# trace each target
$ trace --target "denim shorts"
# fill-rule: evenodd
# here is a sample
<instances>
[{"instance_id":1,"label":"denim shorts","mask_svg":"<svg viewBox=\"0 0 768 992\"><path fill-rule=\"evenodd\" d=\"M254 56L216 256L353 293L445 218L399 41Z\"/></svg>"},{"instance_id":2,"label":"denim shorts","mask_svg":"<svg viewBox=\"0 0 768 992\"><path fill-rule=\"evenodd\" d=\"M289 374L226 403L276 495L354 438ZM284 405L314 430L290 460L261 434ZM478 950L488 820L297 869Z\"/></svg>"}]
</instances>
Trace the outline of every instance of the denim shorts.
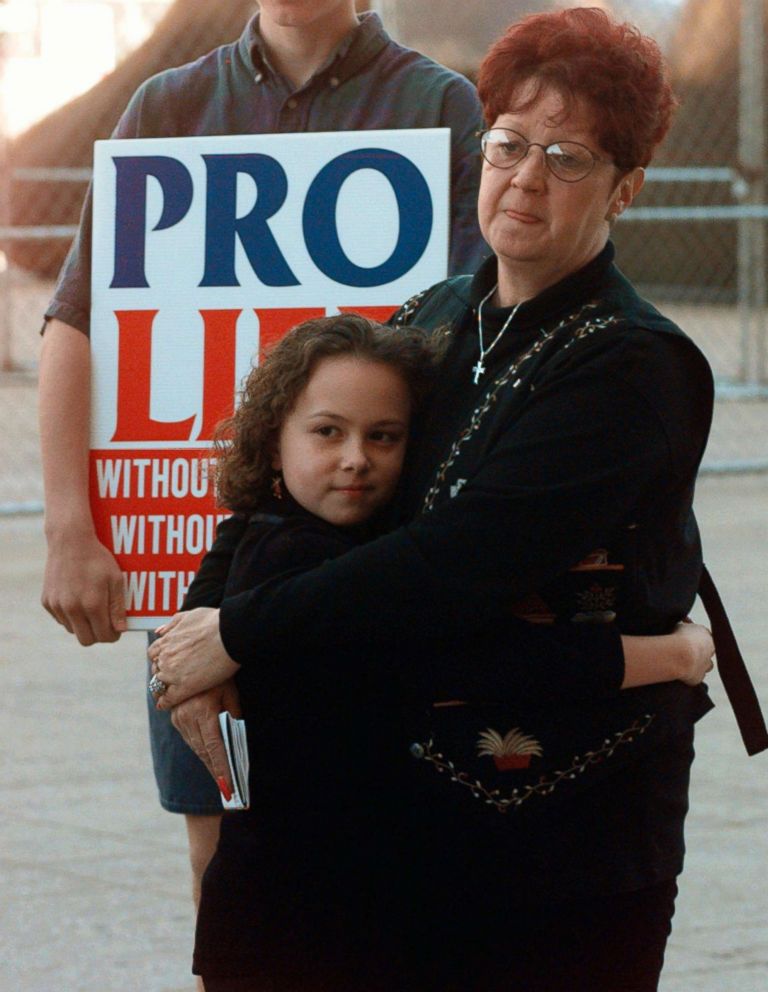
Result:
<instances>
[{"instance_id":1,"label":"denim shorts","mask_svg":"<svg viewBox=\"0 0 768 992\"><path fill-rule=\"evenodd\" d=\"M166 810L177 813L196 815L217 815L223 812L219 790L208 770L172 725L169 712L156 710L152 695L147 691L150 742L154 774L158 788L160 805ZM154 634L149 634L149 643L154 639ZM147 681L151 675L150 669Z\"/></svg>"}]
</instances>

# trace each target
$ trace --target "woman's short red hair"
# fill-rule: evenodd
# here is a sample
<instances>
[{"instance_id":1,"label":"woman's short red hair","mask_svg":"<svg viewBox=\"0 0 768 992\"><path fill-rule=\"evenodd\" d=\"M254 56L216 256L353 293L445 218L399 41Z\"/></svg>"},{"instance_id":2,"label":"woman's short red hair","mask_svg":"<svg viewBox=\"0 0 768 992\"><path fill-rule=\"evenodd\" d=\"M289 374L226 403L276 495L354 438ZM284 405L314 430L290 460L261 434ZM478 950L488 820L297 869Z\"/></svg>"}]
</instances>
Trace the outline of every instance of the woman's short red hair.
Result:
<instances>
[{"instance_id":1,"label":"woman's short red hair","mask_svg":"<svg viewBox=\"0 0 768 992\"><path fill-rule=\"evenodd\" d=\"M595 137L621 171L648 164L656 147L668 131L677 102L669 84L666 65L657 43L629 24L616 22L603 11L595 8L570 8L559 12L535 14L511 25L487 53L479 69L478 88L487 123L491 125L502 114L511 111L515 95L523 83L531 79L541 87L552 86L568 101L583 99L595 109ZM538 96L538 89L528 105ZM513 109L526 109L518 104Z\"/></svg>"}]
</instances>

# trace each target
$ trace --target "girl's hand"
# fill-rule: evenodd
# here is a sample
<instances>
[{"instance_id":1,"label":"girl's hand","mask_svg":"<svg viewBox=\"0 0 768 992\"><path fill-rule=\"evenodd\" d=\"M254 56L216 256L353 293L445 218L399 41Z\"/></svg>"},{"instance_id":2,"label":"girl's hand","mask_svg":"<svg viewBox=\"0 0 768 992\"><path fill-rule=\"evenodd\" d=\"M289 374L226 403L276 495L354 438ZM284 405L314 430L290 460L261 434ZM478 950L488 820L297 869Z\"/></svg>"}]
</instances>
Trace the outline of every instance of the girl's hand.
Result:
<instances>
[{"instance_id":1,"label":"girl's hand","mask_svg":"<svg viewBox=\"0 0 768 992\"><path fill-rule=\"evenodd\" d=\"M149 646L148 655L153 664L153 672L167 687L157 699L157 709L168 710L182 702L233 677L240 666L229 657L222 643L219 631L219 609L201 607L190 611L176 614L168 623L157 630L159 637Z\"/></svg>"}]
</instances>

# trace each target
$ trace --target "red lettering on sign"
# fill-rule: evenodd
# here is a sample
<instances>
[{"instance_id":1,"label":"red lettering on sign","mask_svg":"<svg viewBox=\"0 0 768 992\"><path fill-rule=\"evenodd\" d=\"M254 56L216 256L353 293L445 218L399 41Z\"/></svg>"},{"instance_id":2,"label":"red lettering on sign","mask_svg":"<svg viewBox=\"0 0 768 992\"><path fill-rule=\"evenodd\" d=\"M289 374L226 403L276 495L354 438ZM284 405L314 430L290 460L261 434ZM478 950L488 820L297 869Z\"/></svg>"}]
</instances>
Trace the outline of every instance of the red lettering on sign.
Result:
<instances>
[{"instance_id":1,"label":"red lettering on sign","mask_svg":"<svg viewBox=\"0 0 768 992\"><path fill-rule=\"evenodd\" d=\"M194 416L180 421L157 421L150 417L151 359L153 325L157 310L139 311L115 311L118 325L117 416L116 428L111 441L172 441L185 440L189 438Z\"/></svg>"},{"instance_id":2,"label":"red lettering on sign","mask_svg":"<svg viewBox=\"0 0 768 992\"><path fill-rule=\"evenodd\" d=\"M176 421L159 421L150 416L152 373L152 334L157 310L115 310L118 328L117 409L115 432L110 440L141 442L154 441L177 442L191 439L195 415ZM196 440L211 442L216 424L233 413L236 382L236 336L238 319L242 311L237 309L199 310L203 323L202 415L200 428ZM259 350L261 354L278 341L293 327L306 320L326 316L323 308L305 307L301 308L261 308L253 310L259 319ZM339 307L341 313L355 313L383 322L396 310L388 306Z\"/></svg>"}]
</instances>

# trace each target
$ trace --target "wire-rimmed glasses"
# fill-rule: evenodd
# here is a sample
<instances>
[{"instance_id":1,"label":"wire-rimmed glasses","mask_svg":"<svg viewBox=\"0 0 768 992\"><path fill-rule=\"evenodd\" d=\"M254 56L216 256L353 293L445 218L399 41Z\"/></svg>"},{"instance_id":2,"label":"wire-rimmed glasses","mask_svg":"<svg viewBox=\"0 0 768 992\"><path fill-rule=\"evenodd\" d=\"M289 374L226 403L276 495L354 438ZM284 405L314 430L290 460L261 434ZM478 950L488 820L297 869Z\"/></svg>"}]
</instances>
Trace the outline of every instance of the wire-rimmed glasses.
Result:
<instances>
[{"instance_id":1,"label":"wire-rimmed glasses","mask_svg":"<svg viewBox=\"0 0 768 992\"><path fill-rule=\"evenodd\" d=\"M575 141L555 141L548 145L529 141L522 135L511 129L494 127L479 133L482 155L491 166L503 169L510 168L520 163L527 155L531 147L538 147L542 149L547 167L554 176L564 182L577 182L587 177L593 170L597 162L605 161L593 153L587 146Z\"/></svg>"}]
</instances>

